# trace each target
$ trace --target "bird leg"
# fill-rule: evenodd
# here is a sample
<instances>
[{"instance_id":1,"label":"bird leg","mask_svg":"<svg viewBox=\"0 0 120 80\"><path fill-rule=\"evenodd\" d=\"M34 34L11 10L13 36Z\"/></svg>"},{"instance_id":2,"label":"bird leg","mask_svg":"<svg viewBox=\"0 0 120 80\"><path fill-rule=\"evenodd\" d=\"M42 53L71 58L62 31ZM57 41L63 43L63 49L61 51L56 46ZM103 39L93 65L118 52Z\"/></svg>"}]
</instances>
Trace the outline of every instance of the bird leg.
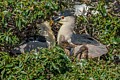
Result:
<instances>
[{"instance_id":1,"label":"bird leg","mask_svg":"<svg viewBox=\"0 0 120 80\"><path fill-rule=\"evenodd\" d=\"M84 26L84 28L80 31L83 33L88 34L86 26Z\"/></svg>"},{"instance_id":2,"label":"bird leg","mask_svg":"<svg viewBox=\"0 0 120 80\"><path fill-rule=\"evenodd\" d=\"M79 59L84 58L88 59L88 49L84 44L75 55L75 57L78 57L79 54Z\"/></svg>"}]
</instances>

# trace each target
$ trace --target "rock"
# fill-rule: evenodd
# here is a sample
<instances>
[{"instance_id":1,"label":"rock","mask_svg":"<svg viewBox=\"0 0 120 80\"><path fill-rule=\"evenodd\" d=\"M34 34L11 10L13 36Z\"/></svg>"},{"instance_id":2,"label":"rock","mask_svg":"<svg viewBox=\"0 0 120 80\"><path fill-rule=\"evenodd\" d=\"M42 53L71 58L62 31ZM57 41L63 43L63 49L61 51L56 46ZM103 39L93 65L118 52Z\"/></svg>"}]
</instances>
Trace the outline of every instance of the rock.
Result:
<instances>
[{"instance_id":1,"label":"rock","mask_svg":"<svg viewBox=\"0 0 120 80\"><path fill-rule=\"evenodd\" d=\"M87 50L87 54L88 58L92 58L99 57L107 53L108 51L105 45L102 44L98 45L86 44L85 47L86 45L88 52ZM81 54L82 56L79 58L87 58L84 56L84 52L83 54L81 53L83 52L79 53L80 52L80 48L84 45L79 45L75 47L74 50L74 54L78 53Z\"/></svg>"},{"instance_id":2,"label":"rock","mask_svg":"<svg viewBox=\"0 0 120 80\"><path fill-rule=\"evenodd\" d=\"M79 16L81 15L86 16L89 9L89 8L90 7L85 4L80 4L82 5L74 5L75 11L74 15Z\"/></svg>"}]
</instances>

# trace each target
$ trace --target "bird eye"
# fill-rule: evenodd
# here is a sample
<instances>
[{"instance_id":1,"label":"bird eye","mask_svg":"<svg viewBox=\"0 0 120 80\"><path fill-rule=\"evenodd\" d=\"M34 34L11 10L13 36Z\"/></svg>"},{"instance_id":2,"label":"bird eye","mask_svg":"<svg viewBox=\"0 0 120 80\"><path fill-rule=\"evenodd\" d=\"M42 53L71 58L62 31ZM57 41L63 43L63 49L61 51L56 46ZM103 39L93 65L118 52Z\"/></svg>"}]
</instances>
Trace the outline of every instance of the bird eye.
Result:
<instances>
[{"instance_id":1,"label":"bird eye","mask_svg":"<svg viewBox=\"0 0 120 80\"><path fill-rule=\"evenodd\" d=\"M64 19L64 16L61 16L61 19Z\"/></svg>"}]
</instances>

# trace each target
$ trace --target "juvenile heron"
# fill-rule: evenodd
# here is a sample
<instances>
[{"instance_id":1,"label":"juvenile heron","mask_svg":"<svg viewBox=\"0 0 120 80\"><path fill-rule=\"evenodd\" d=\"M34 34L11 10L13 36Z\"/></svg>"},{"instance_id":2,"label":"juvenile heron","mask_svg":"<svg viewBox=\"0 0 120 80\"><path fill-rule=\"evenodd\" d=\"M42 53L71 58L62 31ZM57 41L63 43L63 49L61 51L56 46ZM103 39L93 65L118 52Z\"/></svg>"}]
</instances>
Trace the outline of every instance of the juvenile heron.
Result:
<instances>
[{"instance_id":1,"label":"juvenile heron","mask_svg":"<svg viewBox=\"0 0 120 80\"><path fill-rule=\"evenodd\" d=\"M39 35L35 36L32 36L26 39L27 40L22 40L24 41L20 44L18 44L20 45L11 50L11 53L15 54L20 53L24 53L29 52L33 50L34 50L38 51L40 47L41 48L50 48L54 46L55 44L55 38L53 33L51 29L51 27L48 21L46 21L40 24L37 24L37 26L39 29Z\"/></svg>"}]
</instances>

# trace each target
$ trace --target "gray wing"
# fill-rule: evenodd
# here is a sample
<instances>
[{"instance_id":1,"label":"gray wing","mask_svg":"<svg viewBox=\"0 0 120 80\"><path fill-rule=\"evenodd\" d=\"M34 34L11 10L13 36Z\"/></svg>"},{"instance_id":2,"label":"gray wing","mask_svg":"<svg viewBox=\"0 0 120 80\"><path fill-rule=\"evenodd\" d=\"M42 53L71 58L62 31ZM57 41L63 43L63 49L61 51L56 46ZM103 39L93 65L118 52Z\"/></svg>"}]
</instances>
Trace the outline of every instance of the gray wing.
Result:
<instances>
[{"instance_id":1,"label":"gray wing","mask_svg":"<svg viewBox=\"0 0 120 80\"><path fill-rule=\"evenodd\" d=\"M25 43L20 45L21 46L16 47L12 50L10 51L13 53L22 53L29 52L36 49L37 50L40 48L48 48L48 43L46 42L32 41L28 42Z\"/></svg>"},{"instance_id":2,"label":"gray wing","mask_svg":"<svg viewBox=\"0 0 120 80\"><path fill-rule=\"evenodd\" d=\"M71 42L74 44L80 45L81 44L89 44L96 45L100 45L100 43L96 40L90 36L86 34L73 34L71 38Z\"/></svg>"}]
</instances>

